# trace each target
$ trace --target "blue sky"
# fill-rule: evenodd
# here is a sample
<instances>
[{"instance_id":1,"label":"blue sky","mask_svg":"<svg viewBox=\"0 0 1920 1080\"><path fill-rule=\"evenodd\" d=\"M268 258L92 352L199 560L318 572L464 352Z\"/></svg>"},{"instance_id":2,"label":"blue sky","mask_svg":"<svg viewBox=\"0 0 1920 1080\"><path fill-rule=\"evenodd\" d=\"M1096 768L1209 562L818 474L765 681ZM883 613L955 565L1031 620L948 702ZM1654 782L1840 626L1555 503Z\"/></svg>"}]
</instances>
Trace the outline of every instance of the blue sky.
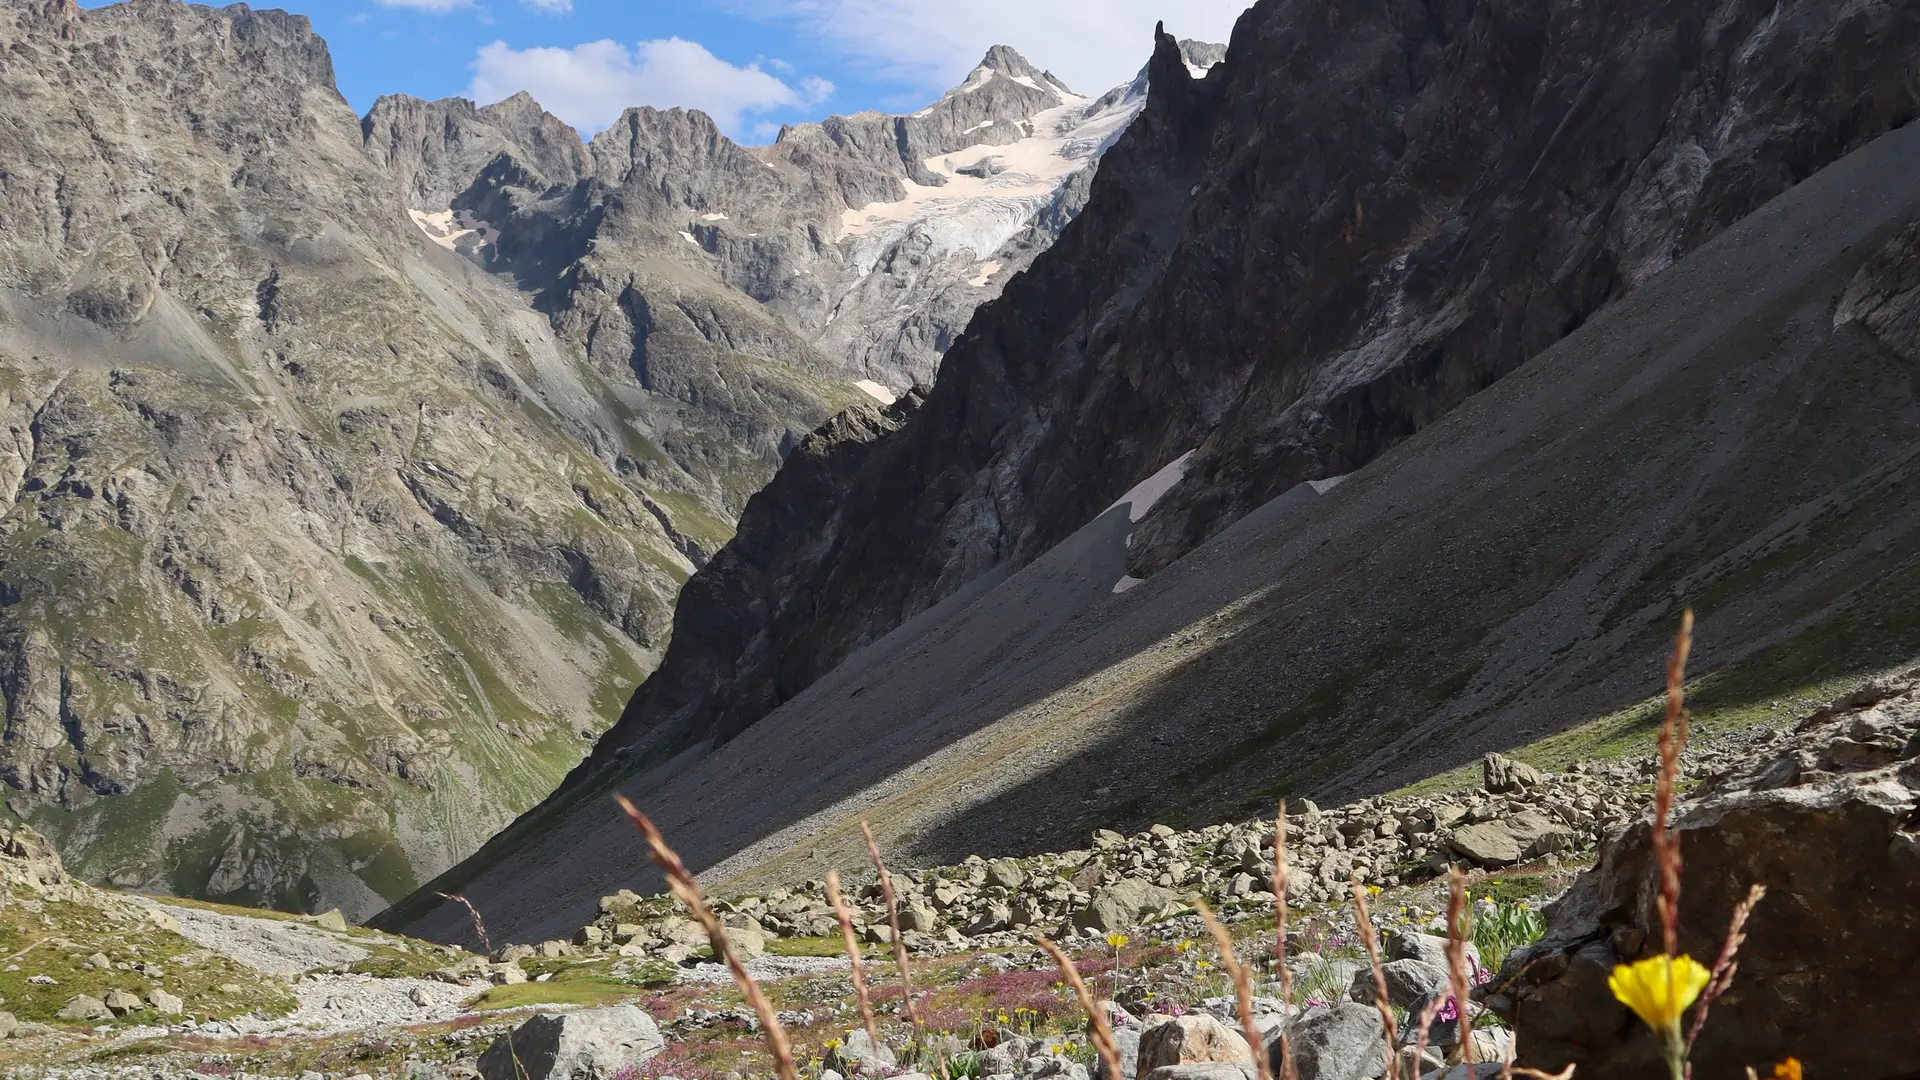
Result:
<instances>
[{"instance_id":1,"label":"blue sky","mask_svg":"<svg viewBox=\"0 0 1920 1080\"><path fill-rule=\"evenodd\" d=\"M590 135L631 105L699 107L713 115L727 133L748 144L769 141L780 123L869 108L911 112L959 82L991 44L1008 43L1082 93L1097 94L1129 78L1147 58L1154 20L1165 17L1176 35L1225 42L1244 0L894 0L279 0L309 17L332 49L340 90L359 113L383 93L403 92L427 99L460 94L488 103L524 89L557 115Z\"/></svg>"}]
</instances>

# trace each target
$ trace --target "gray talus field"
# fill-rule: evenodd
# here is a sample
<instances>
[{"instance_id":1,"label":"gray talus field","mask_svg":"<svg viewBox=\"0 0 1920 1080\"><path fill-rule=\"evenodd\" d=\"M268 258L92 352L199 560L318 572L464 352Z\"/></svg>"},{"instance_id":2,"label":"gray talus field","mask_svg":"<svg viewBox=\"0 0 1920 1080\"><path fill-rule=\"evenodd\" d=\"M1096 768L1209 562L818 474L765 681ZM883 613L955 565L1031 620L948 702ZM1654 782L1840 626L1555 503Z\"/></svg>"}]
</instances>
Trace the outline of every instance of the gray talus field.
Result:
<instances>
[{"instance_id":1,"label":"gray talus field","mask_svg":"<svg viewBox=\"0 0 1920 1080\"><path fill-rule=\"evenodd\" d=\"M906 863L1076 846L1091 828L1200 823L1267 808L1281 794L1327 797L1387 789L1642 701L1658 684L1658 662L1683 603L1700 612L1696 708L1708 722L1748 721L1920 653L1920 629L1906 600L1920 584L1920 503L1911 465L1920 425L1920 355L1912 346L1920 129L1910 126L1870 144L1774 200L1461 407L1325 492L1296 488L1141 584L1115 595L1135 508L1114 508L1019 573L991 577L862 651L733 739L582 786L519 823L443 883L461 887L501 933L530 939L567 932L615 887L651 881L631 829L610 810L611 786L632 794L710 880L745 883L815 877L826 865L858 865L856 817L866 815ZM464 932L464 914L420 903L391 910L385 920L449 940ZM1631 734L1643 721L1630 710L1594 729L1598 740Z\"/></svg>"}]
</instances>

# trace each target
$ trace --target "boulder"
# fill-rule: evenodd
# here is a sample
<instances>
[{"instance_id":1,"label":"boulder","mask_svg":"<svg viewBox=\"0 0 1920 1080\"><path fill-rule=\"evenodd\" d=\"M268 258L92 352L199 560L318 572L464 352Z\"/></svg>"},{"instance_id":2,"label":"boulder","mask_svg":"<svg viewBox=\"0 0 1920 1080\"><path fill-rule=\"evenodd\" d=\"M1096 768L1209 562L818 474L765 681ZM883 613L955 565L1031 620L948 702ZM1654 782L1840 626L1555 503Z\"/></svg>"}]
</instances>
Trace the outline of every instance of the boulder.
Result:
<instances>
[{"instance_id":1,"label":"boulder","mask_svg":"<svg viewBox=\"0 0 1920 1080\"><path fill-rule=\"evenodd\" d=\"M1196 1012L1167 1021L1148 1029L1140 1036L1136 1072L1149 1073L1164 1067L1202 1062L1252 1062L1252 1056L1245 1039L1239 1032L1208 1013Z\"/></svg>"},{"instance_id":2,"label":"boulder","mask_svg":"<svg viewBox=\"0 0 1920 1080\"><path fill-rule=\"evenodd\" d=\"M77 994L70 998L56 1014L58 1019L79 1022L111 1019L113 1014L101 999L83 994Z\"/></svg>"},{"instance_id":3,"label":"boulder","mask_svg":"<svg viewBox=\"0 0 1920 1080\"><path fill-rule=\"evenodd\" d=\"M1383 942L1388 960L1414 959L1444 970L1448 968L1446 949L1448 939L1442 936L1405 931L1388 931ZM1469 942L1465 945L1467 965L1470 971L1478 967L1481 959L1476 946Z\"/></svg>"},{"instance_id":4,"label":"boulder","mask_svg":"<svg viewBox=\"0 0 1920 1080\"><path fill-rule=\"evenodd\" d=\"M10 1038L19 1028L20 1023L13 1013L6 1011L0 1011L0 1039Z\"/></svg>"},{"instance_id":5,"label":"boulder","mask_svg":"<svg viewBox=\"0 0 1920 1080\"><path fill-rule=\"evenodd\" d=\"M340 909L336 908L309 917L309 921L318 928L325 930L342 933L347 931L348 925Z\"/></svg>"},{"instance_id":6,"label":"boulder","mask_svg":"<svg viewBox=\"0 0 1920 1080\"><path fill-rule=\"evenodd\" d=\"M987 863L986 874L988 883L1010 890L1019 888L1027 879L1027 875L1014 859L998 859Z\"/></svg>"},{"instance_id":7,"label":"boulder","mask_svg":"<svg viewBox=\"0 0 1920 1080\"><path fill-rule=\"evenodd\" d=\"M1330 1009L1309 1012L1292 1026L1289 1032L1295 1062L1302 1080L1365 1080L1384 1071L1386 1046L1383 1023L1376 1008L1349 1001L1335 1003ZM1275 1075L1279 1075L1281 1041L1275 1038L1269 1045Z\"/></svg>"},{"instance_id":8,"label":"boulder","mask_svg":"<svg viewBox=\"0 0 1920 1080\"><path fill-rule=\"evenodd\" d=\"M739 928L725 928L724 932L730 948L734 954L742 959L752 959L764 955L766 948L766 937L761 933L749 929Z\"/></svg>"},{"instance_id":9,"label":"boulder","mask_svg":"<svg viewBox=\"0 0 1920 1080\"><path fill-rule=\"evenodd\" d=\"M1086 906L1074 914L1074 926L1104 932L1111 932L1130 928L1146 917L1177 901L1179 894L1136 878L1123 878L1096 891Z\"/></svg>"},{"instance_id":10,"label":"boulder","mask_svg":"<svg viewBox=\"0 0 1920 1080\"><path fill-rule=\"evenodd\" d=\"M838 1071L848 1076L880 1074L895 1066L897 1059L893 1051L885 1045L874 1046L863 1027L849 1031L836 1046L829 1049L824 1060L825 1067Z\"/></svg>"},{"instance_id":11,"label":"boulder","mask_svg":"<svg viewBox=\"0 0 1920 1080\"><path fill-rule=\"evenodd\" d=\"M1742 1076L1746 1066L1799 1058L1808 1076L1889 1077L1912 1075L1913 1049L1904 1034L1920 1009L1920 923L1912 915L1920 887L1920 681L1911 675L1878 685L1816 714L1781 743L1738 761L1678 804L1675 820L1684 854L1679 948L1707 964L1718 954L1732 909L1756 881L1771 890L1749 919L1732 990L1715 1004L1693 1053L1695 1076ZM1613 966L1657 951L1660 935L1653 903L1656 875L1645 821L1604 845L1595 866L1547 911L1548 929L1541 942L1508 957L1485 1002L1514 1023L1522 1063L1555 1071L1573 1062L1582 1076L1652 1075L1658 1068L1658 1045L1646 1027L1614 1000L1606 984Z\"/></svg>"},{"instance_id":12,"label":"boulder","mask_svg":"<svg viewBox=\"0 0 1920 1080\"><path fill-rule=\"evenodd\" d=\"M156 988L147 991L146 1001L157 1013L163 1016L181 1015L184 1011L184 1002L181 997L164 990Z\"/></svg>"},{"instance_id":13,"label":"boulder","mask_svg":"<svg viewBox=\"0 0 1920 1080\"><path fill-rule=\"evenodd\" d=\"M1139 1055L1143 1032L1138 1026L1115 1026L1111 1032L1124 1080L1134 1080L1139 1074ZM1093 1075L1100 1080L1112 1080L1107 1074L1104 1059L1096 1058Z\"/></svg>"},{"instance_id":14,"label":"boulder","mask_svg":"<svg viewBox=\"0 0 1920 1080\"><path fill-rule=\"evenodd\" d=\"M1574 845L1575 835L1565 824L1537 811L1523 810L1508 817L1461 826L1453 831L1448 841L1454 851L1484 868L1500 867L1567 849Z\"/></svg>"},{"instance_id":15,"label":"boulder","mask_svg":"<svg viewBox=\"0 0 1920 1080\"><path fill-rule=\"evenodd\" d=\"M1489 793L1509 793L1532 787L1542 782L1546 778L1541 771L1532 766L1497 753L1488 753L1483 760L1483 785Z\"/></svg>"},{"instance_id":16,"label":"boulder","mask_svg":"<svg viewBox=\"0 0 1920 1080\"><path fill-rule=\"evenodd\" d=\"M1227 1062L1197 1062L1180 1065L1165 1066L1146 1074L1147 1080L1252 1080L1256 1074L1251 1063Z\"/></svg>"},{"instance_id":17,"label":"boulder","mask_svg":"<svg viewBox=\"0 0 1920 1080\"><path fill-rule=\"evenodd\" d=\"M665 1041L654 1021L645 1011L633 1005L618 1005L556 1015L537 1014L506 1035L501 1036L478 1058L477 1067L481 1080L600 1080L628 1067L643 1063L664 1049Z\"/></svg>"},{"instance_id":18,"label":"boulder","mask_svg":"<svg viewBox=\"0 0 1920 1080\"><path fill-rule=\"evenodd\" d=\"M101 1001L114 1016L122 1016L140 1010L144 1004L138 996L128 991L116 988L108 990Z\"/></svg>"},{"instance_id":19,"label":"boulder","mask_svg":"<svg viewBox=\"0 0 1920 1080\"><path fill-rule=\"evenodd\" d=\"M1431 995L1444 991L1450 981L1446 969L1415 959L1401 959L1385 963L1382 967L1389 1003L1409 1011ZM1367 1005L1373 1005L1377 994L1377 986L1370 966L1355 973L1351 981L1349 995L1353 1001Z\"/></svg>"}]
</instances>

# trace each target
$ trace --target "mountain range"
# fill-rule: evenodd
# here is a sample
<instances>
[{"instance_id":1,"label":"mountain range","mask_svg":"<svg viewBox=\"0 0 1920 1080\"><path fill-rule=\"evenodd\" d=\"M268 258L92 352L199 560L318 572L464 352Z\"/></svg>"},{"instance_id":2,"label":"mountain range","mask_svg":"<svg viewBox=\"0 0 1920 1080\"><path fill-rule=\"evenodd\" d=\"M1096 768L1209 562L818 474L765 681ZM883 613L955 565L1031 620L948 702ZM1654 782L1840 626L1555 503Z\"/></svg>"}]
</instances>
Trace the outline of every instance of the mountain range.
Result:
<instances>
[{"instance_id":1,"label":"mountain range","mask_svg":"<svg viewBox=\"0 0 1920 1080\"><path fill-rule=\"evenodd\" d=\"M388 96L358 118L336 91L328 49L303 17L275 11L134 2L84 10L67 0L3 0L0 15L0 556L0 771L10 812L49 833L78 873L122 887L365 917L418 888L552 790L660 661L678 588L729 542L741 511L799 443L822 423L896 424L980 302L996 296L1078 213L1099 156L1142 107L1145 80L1090 100L999 47L956 89L911 117L865 114L788 127L770 147L736 146L702 113L634 107L588 141L523 94L489 106ZM1189 43L1197 69L1222 50Z\"/></svg>"},{"instance_id":2,"label":"mountain range","mask_svg":"<svg viewBox=\"0 0 1920 1080\"><path fill-rule=\"evenodd\" d=\"M910 864L1072 847L1093 828L1190 824L1267 811L1278 796L1360 797L1592 720L1630 728L1683 605L1701 611L1702 710L1774 709L1920 652L1920 626L1904 613L1917 565L1909 463L1916 425L1914 128L1920 9L1811 0L1401 5L1263 0L1240 18L1223 62L1198 78L1163 29L1149 67L1146 106L1104 156L1080 215L953 342L930 389L880 417L844 415L801 442L744 510L735 536L682 589L665 658L561 790L438 881L529 941L591 916L596 896L652 875L608 793L632 796L717 888L795 880L858 863L862 817ZM465 912L424 891L380 916L379 924L452 941L468 934Z\"/></svg>"}]
</instances>

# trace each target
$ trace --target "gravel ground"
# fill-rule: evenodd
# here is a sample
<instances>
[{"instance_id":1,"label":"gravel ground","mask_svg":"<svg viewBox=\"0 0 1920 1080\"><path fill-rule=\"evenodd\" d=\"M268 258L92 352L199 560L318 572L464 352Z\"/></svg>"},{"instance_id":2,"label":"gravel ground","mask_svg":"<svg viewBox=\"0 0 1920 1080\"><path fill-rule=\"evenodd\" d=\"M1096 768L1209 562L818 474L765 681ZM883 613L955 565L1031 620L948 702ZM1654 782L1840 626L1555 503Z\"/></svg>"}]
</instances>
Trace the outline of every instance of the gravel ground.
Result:
<instances>
[{"instance_id":1,"label":"gravel ground","mask_svg":"<svg viewBox=\"0 0 1920 1080\"><path fill-rule=\"evenodd\" d=\"M799 975L811 975L848 971L851 964L843 957L797 957L763 956L745 962L748 972L757 980L764 981ZM684 969L676 981L706 983L731 983L732 977L726 966L720 964L702 963Z\"/></svg>"},{"instance_id":2,"label":"gravel ground","mask_svg":"<svg viewBox=\"0 0 1920 1080\"><path fill-rule=\"evenodd\" d=\"M266 974L287 978L312 969L353 962L368 957L370 952L335 935L308 925L277 920L236 916L201 909L168 905L163 909L178 921L182 935L235 961Z\"/></svg>"}]
</instances>

